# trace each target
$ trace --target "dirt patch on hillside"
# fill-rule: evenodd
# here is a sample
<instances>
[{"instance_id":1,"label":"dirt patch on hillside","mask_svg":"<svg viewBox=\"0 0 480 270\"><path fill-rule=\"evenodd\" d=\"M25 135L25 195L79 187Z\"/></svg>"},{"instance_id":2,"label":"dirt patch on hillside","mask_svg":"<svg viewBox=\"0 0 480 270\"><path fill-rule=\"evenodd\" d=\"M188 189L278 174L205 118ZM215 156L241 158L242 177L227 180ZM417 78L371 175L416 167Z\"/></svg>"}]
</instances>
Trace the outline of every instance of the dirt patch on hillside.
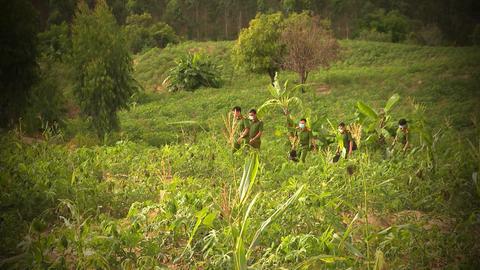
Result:
<instances>
[{"instance_id":1,"label":"dirt patch on hillside","mask_svg":"<svg viewBox=\"0 0 480 270\"><path fill-rule=\"evenodd\" d=\"M331 87L329 85L325 84L317 84L312 86L316 94L319 95L327 95L331 93Z\"/></svg>"}]
</instances>

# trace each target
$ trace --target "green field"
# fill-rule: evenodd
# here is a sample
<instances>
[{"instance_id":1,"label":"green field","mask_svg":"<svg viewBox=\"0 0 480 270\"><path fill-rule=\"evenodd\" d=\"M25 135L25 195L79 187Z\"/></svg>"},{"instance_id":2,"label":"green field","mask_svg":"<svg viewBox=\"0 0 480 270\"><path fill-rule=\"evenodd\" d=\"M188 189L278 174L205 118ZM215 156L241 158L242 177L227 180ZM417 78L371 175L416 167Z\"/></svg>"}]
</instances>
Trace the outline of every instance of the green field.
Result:
<instances>
[{"instance_id":1,"label":"green field","mask_svg":"<svg viewBox=\"0 0 480 270\"><path fill-rule=\"evenodd\" d=\"M235 69L230 59L231 42L186 42L163 49L153 49L134 57L136 78L145 91L135 96L130 110L120 113L121 131L103 140L92 139L80 119L69 119L63 135L46 133L46 139L33 142L25 139L19 131L1 135L0 165L1 187L0 268L36 269L232 269L235 255L239 253L238 236L245 209L238 206L238 191L245 161L250 155L242 151L233 154L223 134L224 118L234 105L240 106L245 110L260 106L269 96L267 75L252 74ZM311 72L305 94L297 94L318 120L318 129L329 130L328 120L333 123L354 121L357 100L379 109L396 92L402 99L392 112L392 121L413 117L414 105L425 107L423 115L434 140L432 145L424 147L415 138L412 153L385 158L381 149L362 145L351 160L331 164L335 145L325 145L317 152L309 155L304 165L287 161L288 145L280 130L285 121L279 111L262 112L265 128L257 176L246 205L256 198L246 222L243 240L247 249L257 231L279 206L303 186L299 196L263 230L248 254L247 262L251 269L474 269L480 265L480 184L475 173L480 165L480 49L472 47L434 47L342 40L342 58L329 69ZM175 64L174 60L189 51L207 54L222 67L223 87L218 89L203 88L193 92L168 93L162 86L166 71ZM279 78L295 84L297 77L294 73L280 72Z\"/></svg>"}]
</instances>

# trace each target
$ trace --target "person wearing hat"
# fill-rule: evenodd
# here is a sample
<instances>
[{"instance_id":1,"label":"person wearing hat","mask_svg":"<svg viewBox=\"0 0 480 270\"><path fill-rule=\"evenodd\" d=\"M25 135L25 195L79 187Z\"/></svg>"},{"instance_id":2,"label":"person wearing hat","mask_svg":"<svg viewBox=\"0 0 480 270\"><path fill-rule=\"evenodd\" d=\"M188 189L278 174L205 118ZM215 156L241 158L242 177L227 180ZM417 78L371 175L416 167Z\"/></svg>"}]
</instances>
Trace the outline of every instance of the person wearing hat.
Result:
<instances>
[{"instance_id":1,"label":"person wearing hat","mask_svg":"<svg viewBox=\"0 0 480 270\"><path fill-rule=\"evenodd\" d=\"M397 130L396 135L392 144L392 148L399 142L402 146L402 151L404 151L405 152L408 148L410 144L410 136L407 121L406 119L400 119L398 123L399 124L399 128Z\"/></svg>"}]
</instances>

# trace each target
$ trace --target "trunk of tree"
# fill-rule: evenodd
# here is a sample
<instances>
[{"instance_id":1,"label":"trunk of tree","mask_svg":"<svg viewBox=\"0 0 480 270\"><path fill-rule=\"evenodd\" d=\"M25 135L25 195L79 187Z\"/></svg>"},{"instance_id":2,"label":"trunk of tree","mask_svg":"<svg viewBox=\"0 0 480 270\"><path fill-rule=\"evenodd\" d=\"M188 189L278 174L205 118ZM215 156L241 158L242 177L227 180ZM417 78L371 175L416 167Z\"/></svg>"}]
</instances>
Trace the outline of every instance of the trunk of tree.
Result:
<instances>
[{"instance_id":1,"label":"trunk of tree","mask_svg":"<svg viewBox=\"0 0 480 270\"><path fill-rule=\"evenodd\" d=\"M346 38L348 41L349 37L349 26L347 21L346 23Z\"/></svg>"},{"instance_id":2,"label":"trunk of tree","mask_svg":"<svg viewBox=\"0 0 480 270\"><path fill-rule=\"evenodd\" d=\"M239 16L238 27L238 32L239 34L242 28L242 11L240 8L239 12Z\"/></svg>"},{"instance_id":3,"label":"trunk of tree","mask_svg":"<svg viewBox=\"0 0 480 270\"><path fill-rule=\"evenodd\" d=\"M195 16L196 28L196 32L197 40L200 40L200 34L199 17L199 5L197 1L197 4L195 6Z\"/></svg>"},{"instance_id":4,"label":"trunk of tree","mask_svg":"<svg viewBox=\"0 0 480 270\"><path fill-rule=\"evenodd\" d=\"M269 68L268 73L270 77L272 86L274 85L274 83L276 71L275 69L270 69Z\"/></svg>"},{"instance_id":5,"label":"trunk of tree","mask_svg":"<svg viewBox=\"0 0 480 270\"><path fill-rule=\"evenodd\" d=\"M228 10L226 5L225 3L224 12L224 20L225 24L224 27L225 35L225 39L229 40L228 39Z\"/></svg>"},{"instance_id":6,"label":"trunk of tree","mask_svg":"<svg viewBox=\"0 0 480 270\"><path fill-rule=\"evenodd\" d=\"M304 84L306 81L308 77L308 71L301 71L299 74L300 80L300 84ZM301 88L301 92L304 93L305 93L305 90L303 86Z\"/></svg>"}]
</instances>

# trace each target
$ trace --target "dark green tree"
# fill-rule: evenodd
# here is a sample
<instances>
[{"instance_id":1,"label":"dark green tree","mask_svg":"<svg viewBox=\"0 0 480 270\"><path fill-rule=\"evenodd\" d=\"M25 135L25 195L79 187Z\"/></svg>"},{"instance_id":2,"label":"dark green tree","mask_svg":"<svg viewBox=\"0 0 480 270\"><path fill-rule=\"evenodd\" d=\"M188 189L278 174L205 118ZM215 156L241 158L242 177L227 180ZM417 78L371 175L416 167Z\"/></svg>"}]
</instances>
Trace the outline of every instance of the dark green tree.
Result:
<instances>
[{"instance_id":1,"label":"dark green tree","mask_svg":"<svg viewBox=\"0 0 480 270\"><path fill-rule=\"evenodd\" d=\"M31 88L37 77L38 70L36 61L37 53L37 45L38 17L30 1L24 0L13 1L5 0L0 0L0 30L1 28L0 44L0 127L7 127L15 123L25 110L26 105Z\"/></svg>"},{"instance_id":2,"label":"dark green tree","mask_svg":"<svg viewBox=\"0 0 480 270\"><path fill-rule=\"evenodd\" d=\"M76 13L73 26L73 63L75 71L75 83L74 92L83 114L86 115L99 136L118 128L117 110L128 109L129 99L138 89L132 75L132 62L125 36L116 22L108 6L104 0L98 0L93 12L84 4L80 4Z\"/></svg>"},{"instance_id":3,"label":"dark green tree","mask_svg":"<svg viewBox=\"0 0 480 270\"><path fill-rule=\"evenodd\" d=\"M283 18L282 13L276 13L271 15L259 14L250 22L249 27L242 30L236 43L233 49L235 62L236 62L237 66L242 67L252 72L259 73L268 73L273 84L276 72L280 70L282 59L285 49L283 45L279 42L282 28Z\"/></svg>"}]
</instances>

